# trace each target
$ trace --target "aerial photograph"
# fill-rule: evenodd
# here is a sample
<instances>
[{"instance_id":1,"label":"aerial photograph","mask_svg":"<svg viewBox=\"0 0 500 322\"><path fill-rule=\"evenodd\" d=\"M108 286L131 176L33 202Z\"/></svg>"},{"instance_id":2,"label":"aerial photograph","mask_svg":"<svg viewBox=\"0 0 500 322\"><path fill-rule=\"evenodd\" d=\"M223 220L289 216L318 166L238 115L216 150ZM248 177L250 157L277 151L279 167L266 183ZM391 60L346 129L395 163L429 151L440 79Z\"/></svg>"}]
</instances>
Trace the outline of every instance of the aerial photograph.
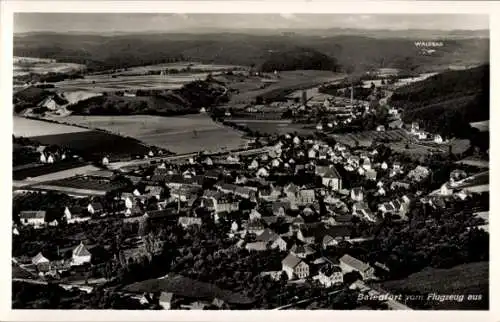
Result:
<instances>
[{"instance_id":1,"label":"aerial photograph","mask_svg":"<svg viewBox=\"0 0 500 322\"><path fill-rule=\"evenodd\" d=\"M11 309L90 310L490 310L489 174L490 42L489 15L468 14L292 14L134 13L24 13L14 13L13 58L12 208Z\"/></svg>"}]
</instances>

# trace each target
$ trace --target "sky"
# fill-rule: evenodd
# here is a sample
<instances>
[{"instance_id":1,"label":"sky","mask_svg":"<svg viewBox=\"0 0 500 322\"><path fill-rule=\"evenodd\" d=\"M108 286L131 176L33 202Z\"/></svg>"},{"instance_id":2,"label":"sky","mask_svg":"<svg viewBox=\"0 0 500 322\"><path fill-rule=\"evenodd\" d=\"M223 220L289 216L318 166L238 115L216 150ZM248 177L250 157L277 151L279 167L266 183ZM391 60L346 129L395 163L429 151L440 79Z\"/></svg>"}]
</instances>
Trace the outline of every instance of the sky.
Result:
<instances>
[{"instance_id":1,"label":"sky","mask_svg":"<svg viewBox=\"0 0 500 322\"><path fill-rule=\"evenodd\" d=\"M207 28L232 30L243 29L285 29L289 28L302 29L348 28L369 29L391 29L395 30L408 29L426 29L449 30L457 29L468 30L489 29L488 15L424 14L413 15L403 14L337 14L206 14L171 14L163 13L159 14L125 13L16 13L14 17L14 32L18 33L38 31L61 32L89 32L93 33L106 32L173 32Z\"/></svg>"}]
</instances>

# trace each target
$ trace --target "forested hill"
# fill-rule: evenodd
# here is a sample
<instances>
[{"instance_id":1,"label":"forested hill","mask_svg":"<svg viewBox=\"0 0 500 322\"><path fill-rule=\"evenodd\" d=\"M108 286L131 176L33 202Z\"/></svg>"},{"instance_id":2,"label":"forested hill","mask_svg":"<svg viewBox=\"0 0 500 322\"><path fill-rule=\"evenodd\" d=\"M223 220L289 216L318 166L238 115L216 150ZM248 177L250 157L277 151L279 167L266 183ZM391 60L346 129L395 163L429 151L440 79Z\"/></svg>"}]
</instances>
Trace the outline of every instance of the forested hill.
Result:
<instances>
[{"instance_id":1,"label":"forested hill","mask_svg":"<svg viewBox=\"0 0 500 322\"><path fill-rule=\"evenodd\" d=\"M467 132L469 122L489 120L489 80L490 76L489 63L472 69L457 71L450 71L438 74L425 80L398 89L391 97L390 105L404 109L403 118L405 122L419 121L427 130L445 135L447 137L454 136L463 137Z\"/></svg>"},{"instance_id":2,"label":"forested hill","mask_svg":"<svg viewBox=\"0 0 500 322\"><path fill-rule=\"evenodd\" d=\"M345 70L387 67L407 69L427 69L444 68L452 64L463 64L468 65L488 62L489 39L448 39L432 56L422 55L413 42L423 38L374 38L359 36L350 36L332 35L318 36L296 35L288 37L280 35L257 35L222 33L206 34L160 34L122 35L114 36L37 33L14 36L14 55L56 59L60 61L86 64L89 71L94 71L162 63L182 60L250 66L261 66L273 52L279 58L280 54L298 47L307 48L336 59Z\"/></svg>"},{"instance_id":3,"label":"forested hill","mask_svg":"<svg viewBox=\"0 0 500 322\"><path fill-rule=\"evenodd\" d=\"M83 100L67 107L73 114L82 115L132 115L143 114L169 116L197 113L203 107L208 108L227 97L225 89L220 83L213 81L194 81L183 86L182 88L171 91L153 90L148 91L146 90L137 91L137 97L126 97L112 93Z\"/></svg>"},{"instance_id":4,"label":"forested hill","mask_svg":"<svg viewBox=\"0 0 500 322\"><path fill-rule=\"evenodd\" d=\"M264 72L272 72L275 70L281 71L288 70L327 70L336 71L340 69L340 67L337 63L336 59L313 49L305 48L294 48L294 49L283 51L272 52L260 67L260 70Z\"/></svg>"}]
</instances>

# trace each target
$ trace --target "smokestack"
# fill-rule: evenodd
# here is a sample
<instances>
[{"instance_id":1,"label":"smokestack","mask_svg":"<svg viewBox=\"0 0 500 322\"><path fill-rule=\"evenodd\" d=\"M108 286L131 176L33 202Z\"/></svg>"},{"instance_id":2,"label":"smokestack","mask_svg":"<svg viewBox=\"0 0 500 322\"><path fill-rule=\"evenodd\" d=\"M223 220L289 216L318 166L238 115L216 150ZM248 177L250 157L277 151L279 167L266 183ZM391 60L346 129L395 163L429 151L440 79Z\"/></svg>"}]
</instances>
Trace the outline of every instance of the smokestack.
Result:
<instances>
[{"instance_id":1,"label":"smokestack","mask_svg":"<svg viewBox=\"0 0 500 322\"><path fill-rule=\"evenodd\" d=\"M302 91L302 103L305 105L307 101L307 93L306 91Z\"/></svg>"},{"instance_id":2,"label":"smokestack","mask_svg":"<svg viewBox=\"0 0 500 322\"><path fill-rule=\"evenodd\" d=\"M354 94L353 96L354 88L352 84L351 87L351 95L350 97L351 105L353 104Z\"/></svg>"}]
</instances>

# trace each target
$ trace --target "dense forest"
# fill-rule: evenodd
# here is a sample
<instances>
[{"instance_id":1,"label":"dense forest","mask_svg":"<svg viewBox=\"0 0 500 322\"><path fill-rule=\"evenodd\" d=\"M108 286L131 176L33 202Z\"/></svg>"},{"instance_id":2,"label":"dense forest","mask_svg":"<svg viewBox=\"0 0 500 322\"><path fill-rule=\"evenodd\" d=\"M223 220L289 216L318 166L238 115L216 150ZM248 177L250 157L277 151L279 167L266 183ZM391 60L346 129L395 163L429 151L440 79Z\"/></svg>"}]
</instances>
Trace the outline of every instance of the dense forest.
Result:
<instances>
[{"instance_id":1,"label":"dense forest","mask_svg":"<svg viewBox=\"0 0 500 322\"><path fill-rule=\"evenodd\" d=\"M440 54L433 56L422 56L414 44L414 39L394 38L379 39L359 36L311 36L298 34L291 37L285 37L281 35L254 35L225 33L203 34L153 34L108 36L38 33L14 37L14 55L47 58L53 58L63 62L71 62L85 64L90 72L185 60L248 66L259 66L269 58L269 53L274 52L278 55L295 47L306 47L338 60L338 64L347 70L388 67L407 69L445 68L450 64L475 64L488 61L489 39L450 39L438 50Z\"/></svg>"},{"instance_id":2,"label":"dense forest","mask_svg":"<svg viewBox=\"0 0 500 322\"><path fill-rule=\"evenodd\" d=\"M406 122L420 121L425 128L431 132L440 133L447 137L468 137L470 128L469 123L476 121L489 120L489 64L471 69L460 71L451 71L435 75L424 81L415 83L398 89L390 99L390 104L398 108L404 108L403 119Z\"/></svg>"},{"instance_id":3,"label":"dense forest","mask_svg":"<svg viewBox=\"0 0 500 322\"><path fill-rule=\"evenodd\" d=\"M276 70L280 71L289 70L324 70L337 71L339 67L335 58L330 57L318 51L306 48L297 48L282 52L272 52L266 60L261 64L260 69L264 72L272 72Z\"/></svg>"},{"instance_id":4,"label":"dense forest","mask_svg":"<svg viewBox=\"0 0 500 322\"><path fill-rule=\"evenodd\" d=\"M19 113L28 108L32 108L37 106L41 103L47 98L52 97L59 104L67 104L67 101L59 96L45 89L33 86L28 87L13 94L13 98L14 112Z\"/></svg>"}]
</instances>

